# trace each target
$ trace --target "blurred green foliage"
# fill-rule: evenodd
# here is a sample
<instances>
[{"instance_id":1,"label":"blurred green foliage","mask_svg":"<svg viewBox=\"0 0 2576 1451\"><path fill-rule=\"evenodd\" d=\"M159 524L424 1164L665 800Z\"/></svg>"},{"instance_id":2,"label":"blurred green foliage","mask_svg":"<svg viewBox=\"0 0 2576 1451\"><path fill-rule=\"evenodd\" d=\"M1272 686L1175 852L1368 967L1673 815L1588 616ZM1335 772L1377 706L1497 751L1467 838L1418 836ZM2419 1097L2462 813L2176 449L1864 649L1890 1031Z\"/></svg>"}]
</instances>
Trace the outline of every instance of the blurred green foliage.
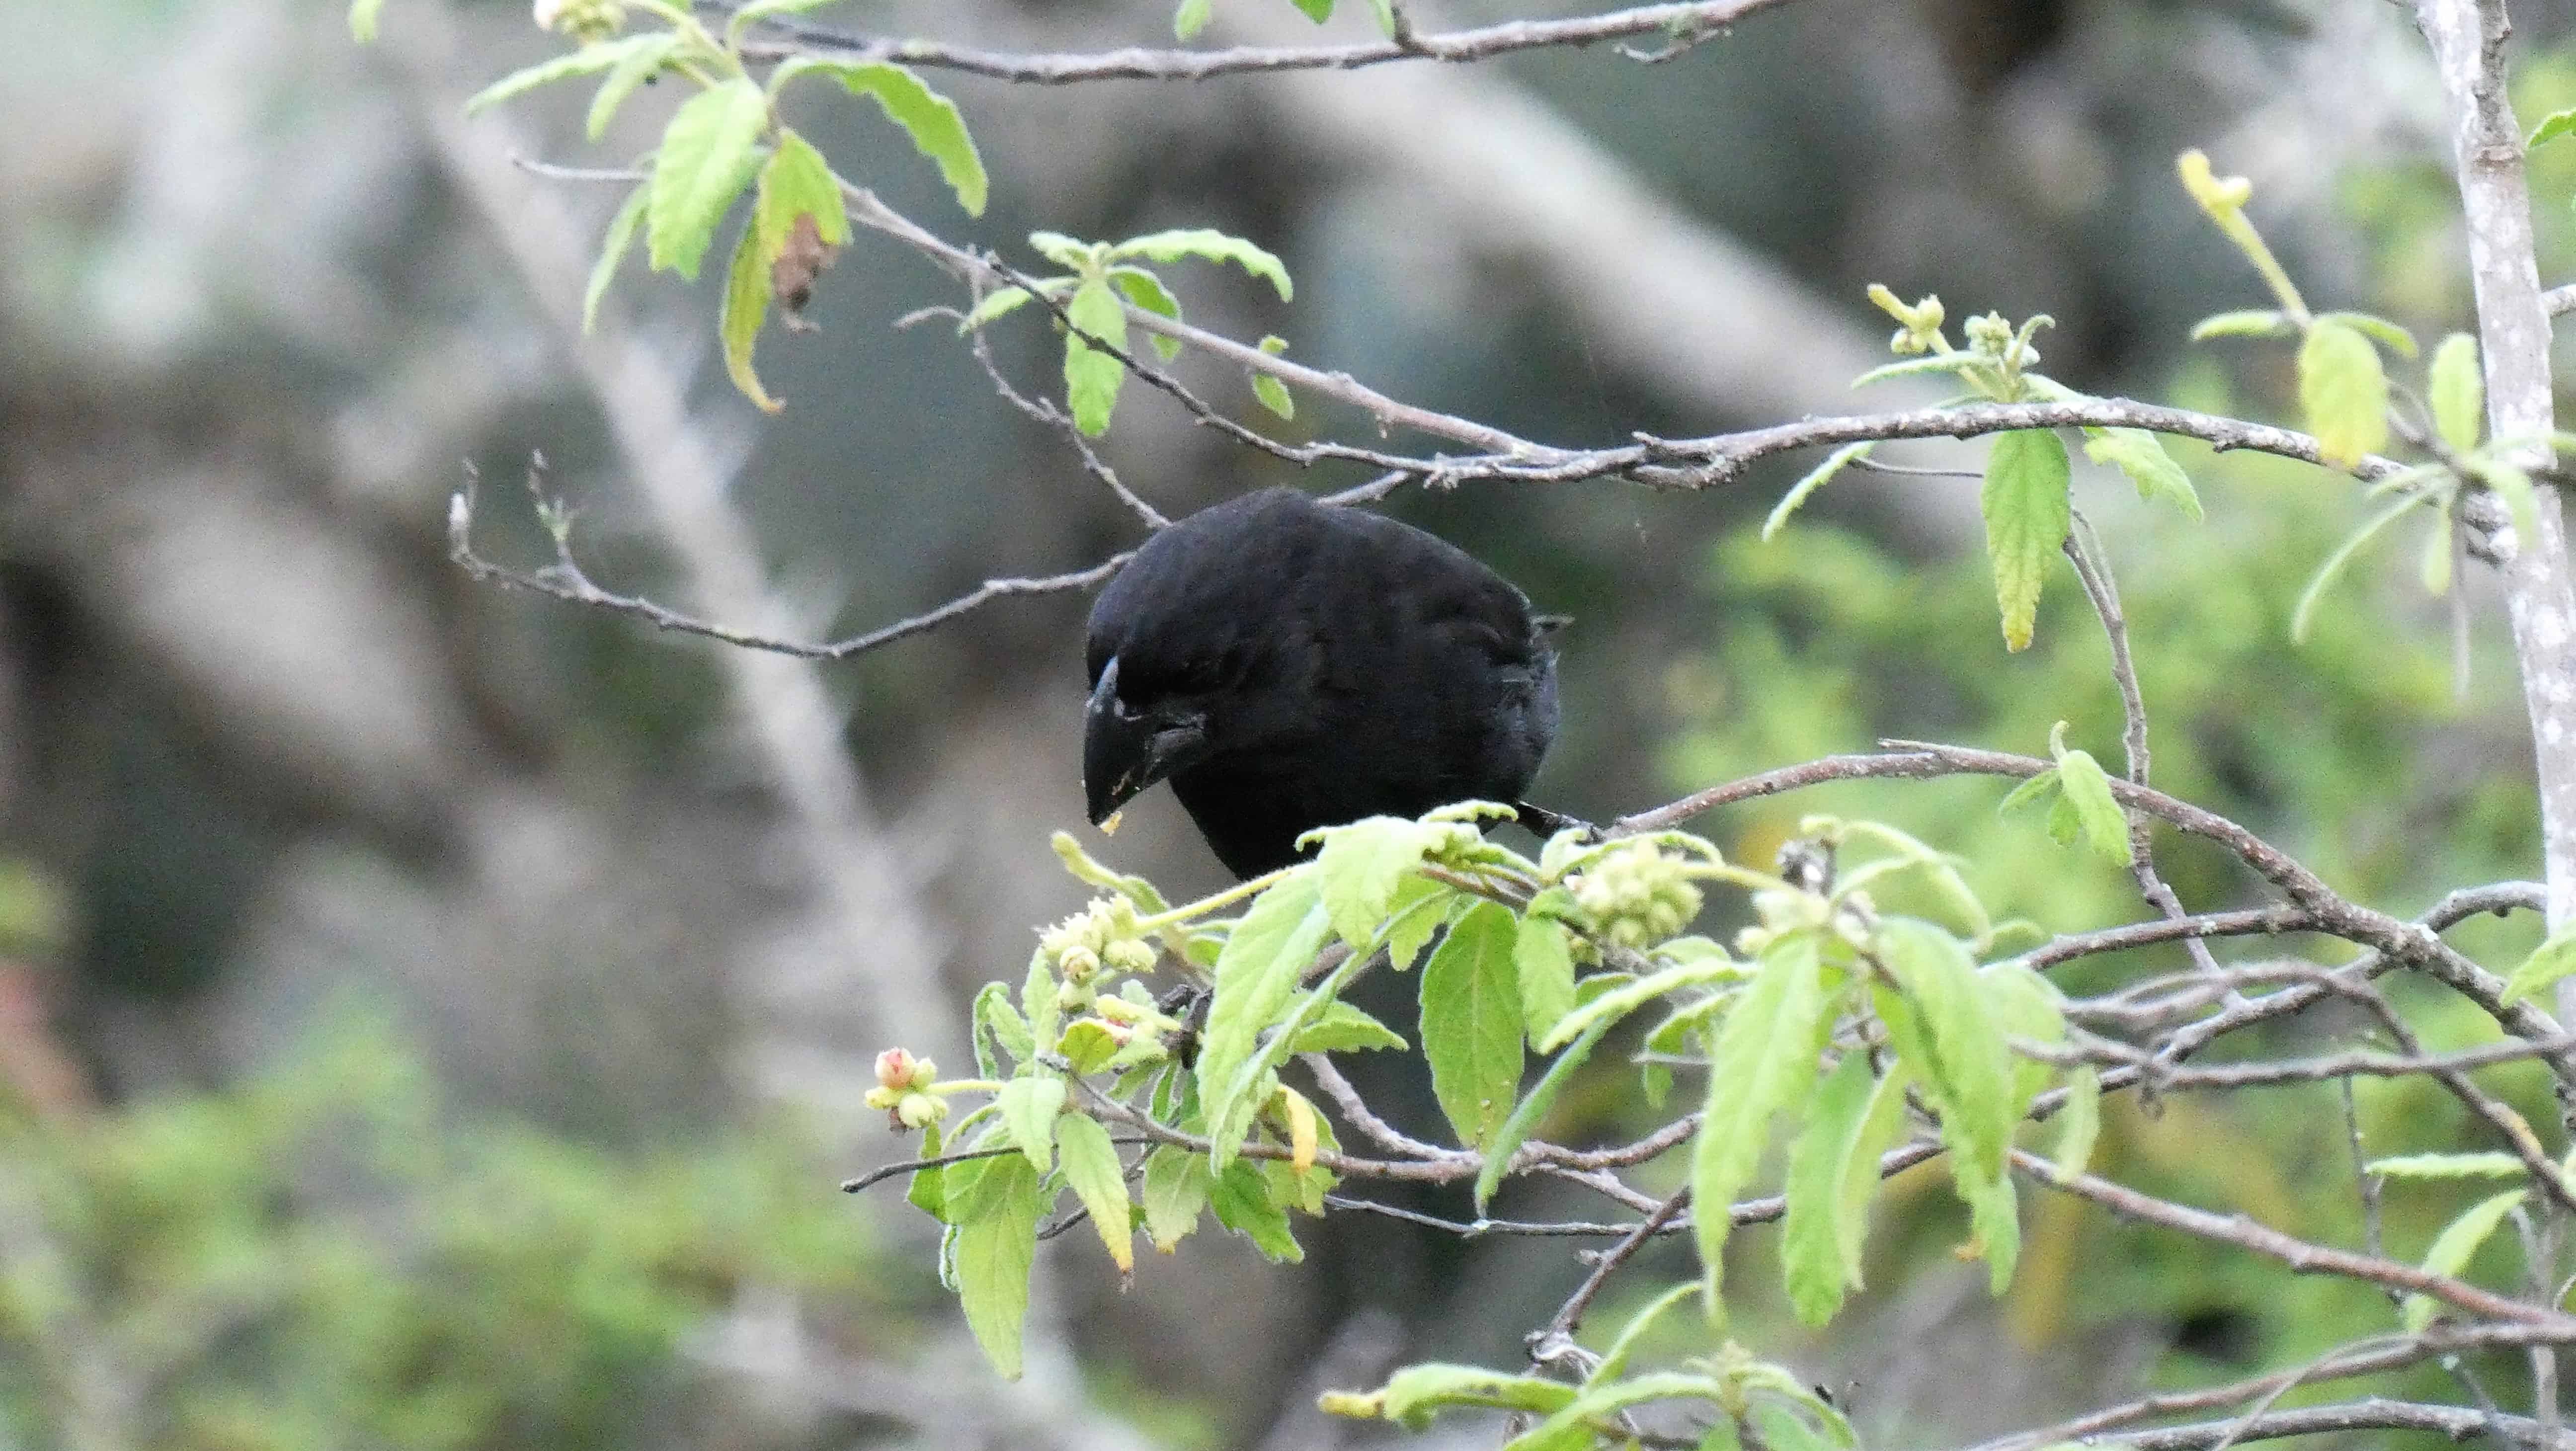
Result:
<instances>
[{"instance_id":1,"label":"blurred green foliage","mask_svg":"<svg viewBox=\"0 0 2576 1451\"><path fill-rule=\"evenodd\" d=\"M239 1087L61 1122L10 1114L0 1126L0 1434L22 1447L285 1451L369 1445L417 1451L628 1446L670 1435L691 1377L682 1338L754 1285L862 1309L871 1262L846 1206L793 1134L779 1127L707 1146L617 1157L510 1124L458 1125L442 1111L433 1079L388 1030L358 1023Z\"/></svg>"}]
</instances>

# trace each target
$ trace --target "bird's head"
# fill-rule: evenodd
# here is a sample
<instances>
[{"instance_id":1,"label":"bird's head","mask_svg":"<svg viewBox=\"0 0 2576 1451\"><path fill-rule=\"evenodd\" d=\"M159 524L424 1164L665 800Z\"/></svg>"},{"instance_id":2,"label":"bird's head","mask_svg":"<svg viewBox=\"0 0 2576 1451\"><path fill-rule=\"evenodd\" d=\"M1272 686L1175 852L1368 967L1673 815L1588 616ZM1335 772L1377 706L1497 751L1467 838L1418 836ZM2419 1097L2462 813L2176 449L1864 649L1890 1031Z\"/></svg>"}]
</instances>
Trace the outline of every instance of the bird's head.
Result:
<instances>
[{"instance_id":1,"label":"bird's head","mask_svg":"<svg viewBox=\"0 0 2576 1451\"><path fill-rule=\"evenodd\" d=\"M1101 825L1137 794L1202 758L1209 748L1207 711L1194 701L1164 698L1135 702L1120 695L1120 661L1112 655L1100 673L1086 709L1083 768L1088 820Z\"/></svg>"}]
</instances>

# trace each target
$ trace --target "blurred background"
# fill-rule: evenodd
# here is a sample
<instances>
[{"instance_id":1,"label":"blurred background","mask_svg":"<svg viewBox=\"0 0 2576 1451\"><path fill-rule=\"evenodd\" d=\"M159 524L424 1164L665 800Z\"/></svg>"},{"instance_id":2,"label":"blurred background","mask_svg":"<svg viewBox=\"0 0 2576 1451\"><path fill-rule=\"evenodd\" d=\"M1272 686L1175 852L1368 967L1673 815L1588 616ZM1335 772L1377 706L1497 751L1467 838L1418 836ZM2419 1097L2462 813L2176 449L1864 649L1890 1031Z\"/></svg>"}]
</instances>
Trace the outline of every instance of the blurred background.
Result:
<instances>
[{"instance_id":1,"label":"blurred background","mask_svg":"<svg viewBox=\"0 0 2576 1451\"><path fill-rule=\"evenodd\" d=\"M921 610L987 577L1080 567L1138 531L1053 435L1002 404L946 325L892 322L954 295L919 257L864 235L821 286L812 334L766 338L761 370L787 411L758 417L713 366L714 291L628 268L590 340L577 330L580 283L617 191L528 175L513 157L618 166L647 145L673 97L647 94L598 147L580 141L581 87L463 120L466 94L557 47L514 1L395 0L368 50L324 0L0 0L20 60L0 98L0 1446L38 1448L1327 1447L1389 1438L1313 1414L1313 1393L1435 1356L1508 1365L1583 1269L1557 1242L1453 1241L1380 1219L1300 1220L1305 1262L1274 1268L1213 1226L1121 1287L1078 1235L1043 1248L1027 1380L994 1381L929 1269L929 1226L892 1192L845 1200L839 1177L910 1153L858 1099L892 1042L963 1068L962 1004L1083 897L1046 845L1078 820L1079 595L1009 601L849 665L813 669L471 582L444 560L448 495L479 469L486 552L533 567L546 547L519 483L539 453L594 578L735 624L819 640ZM2431 339L2470 320L2436 87L2401 7L2327 0L1799 0L1656 68L1600 52L1183 84L1019 88L941 72L994 172L992 211L970 220L874 109L808 92L794 117L840 166L946 237L1006 249L1040 226L1091 238L1212 224L1280 252L1299 283L1293 308L1231 271L1171 269L1192 318L1420 402L1565 445L1706 432L1861 406L1845 385L1886 355L1867 282L1971 312L2050 313L2045 370L2078 388L2290 417L2286 347L2184 341L2195 317L2265 299L2172 180L2186 145L2255 180L2255 215L2318 306L2381 310ZM1902 734L2035 751L2055 720L2109 761L2120 727L2100 630L2061 571L2026 655L2001 651L1968 479L1845 475L1769 547L1752 528L1807 459L1710 496L1490 485L1390 501L1565 611L1566 729L1538 798L1601 819L1717 780ZM2373 547L2294 648L2290 606L2362 504L2348 480L2177 446L2209 509L2194 527L2093 469L2076 486L2119 567L2155 727L2157 782L2263 829L2359 899L2414 913L2449 887L2537 872L2527 738L2493 591L2471 570L2463 646L2404 529ZM1823 1333L1765 1302L1770 1232L1739 1234L1742 1338L1833 1388L1880 1437L1936 1445L2041 1422L2117 1396L2291 1363L2389 1320L2387 1303L2032 1197L2020 1281L1989 1301L1936 1168L1887 1191L1868 1294ZM2345 1244L2360 1233L2336 1093L2316 1086L2112 1110L2098 1164L2145 1186ZM1969 855L1991 901L2057 930L2140 916L2126 878L1991 810L2000 788L1949 782L1778 798L1702 823L1729 850L1759 860L1810 810L1878 815ZM850 0L821 21L1033 51L1168 41L1169 8L1149 0ZM1105 451L1129 484L1172 515L1269 483L1346 486L1256 457L1131 387ZM1178 894L1222 881L1164 792L1093 850ZM2415 1081L2358 1088L2374 1152L2469 1141L2455 1104ZM1561 1104L1549 1138L1596 1139L1653 1123L1632 1071L1609 1065ZM2534 159L2545 285L2576 276L2576 146ZM2517 15L2522 116L2576 103L2576 56L2541 14ZM2164 865L2195 910L2260 899L2234 864L2175 844ZM1287 43L1315 33L1279 0L1225 0L1208 40ZM2440 1186L2391 1191L2390 1252L2411 1257L2457 1203ZM1024 313L994 333L1000 362L1029 389L1057 387L1045 330ZM1362 1064L1399 1122L1435 1123L1416 1064ZM2529 948L2528 922L2467 928L2457 940L2495 966ZM1366 424L1307 398L1282 436L1360 436ZM1413 9L1425 29L1540 12L1457 0ZM2437 1045L2482 1032L2440 997L2407 995ZM1241 377L1191 358L1183 375L1251 418ZM1596 1213L1547 1189L1513 1189L1499 1214ZM1689 1271L1677 1244L1630 1276L1636 1298ZM2356 1024L2320 1017L2274 1041L2356 1042ZM2500 1077L2536 1118L2548 1105L2536 1073ZM1976 449L1923 445L1909 459L1974 467ZM2434 1370L2397 1387L2463 1398Z\"/></svg>"}]
</instances>

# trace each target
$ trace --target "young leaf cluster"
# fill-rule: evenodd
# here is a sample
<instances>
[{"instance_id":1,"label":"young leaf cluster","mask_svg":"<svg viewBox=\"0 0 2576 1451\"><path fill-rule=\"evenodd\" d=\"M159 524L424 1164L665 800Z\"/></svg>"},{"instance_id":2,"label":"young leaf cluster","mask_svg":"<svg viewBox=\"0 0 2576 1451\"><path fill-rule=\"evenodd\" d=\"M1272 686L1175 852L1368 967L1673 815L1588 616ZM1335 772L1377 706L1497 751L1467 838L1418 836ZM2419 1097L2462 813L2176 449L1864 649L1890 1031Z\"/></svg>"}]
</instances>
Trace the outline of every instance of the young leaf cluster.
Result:
<instances>
[{"instance_id":1,"label":"young leaf cluster","mask_svg":"<svg viewBox=\"0 0 2576 1451\"><path fill-rule=\"evenodd\" d=\"M1035 292L1061 313L1065 343L1063 370L1069 413L1081 432L1095 437L1106 431L1127 375L1117 354L1128 351L1127 304L1176 322L1182 319L1181 303L1147 262L1167 264L1187 258L1233 264L1271 285L1283 302L1293 298L1293 284L1281 259L1251 242L1203 227L1158 232L1114 243L1081 241L1055 232L1032 232L1029 244L1065 273L1036 281ZM981 327L1030 303L1033 293L1011 285L985 295L960 323L961 332ZM1293 416L1293 402L1279 380L1255 373L1252 379L1256 399L1283 418ZM1176 355L1180 344L1156 333L1152 343L1165 361ZM1286 342L1272 335L1261 340L1261 352L1284 353Z\"/></svg>"}]
</instances>

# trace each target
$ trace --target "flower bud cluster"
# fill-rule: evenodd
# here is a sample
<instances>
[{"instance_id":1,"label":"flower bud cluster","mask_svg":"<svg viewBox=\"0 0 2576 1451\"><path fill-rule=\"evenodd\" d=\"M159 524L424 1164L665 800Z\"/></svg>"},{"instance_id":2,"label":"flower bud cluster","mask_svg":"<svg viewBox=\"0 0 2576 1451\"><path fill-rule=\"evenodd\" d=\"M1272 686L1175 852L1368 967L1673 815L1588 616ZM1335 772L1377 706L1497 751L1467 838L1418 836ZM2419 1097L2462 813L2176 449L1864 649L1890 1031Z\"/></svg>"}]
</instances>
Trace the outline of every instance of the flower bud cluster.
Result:
<instances>
[{"instance_id":1,"label":"flower bud cluster","mask_svg":"<svg viewBox=\"0 0 2576 1451\"><path fill-rule=\"evenodd\" d=\"M1051 961L1060 980L1070 986L1089 985L1104 968L1114 973L1139 974L1151 971L1158 955L1140 928L1134 904L1122 895L1097 897L1082 912L1071 915L1041 933L1041 948Z\"/></svg>"},{"instance_id":2,"label":"flower bud cluster","mask_svg":"<svg viewBox=\"0 0 2576 1451\"><path fill-rule=\"evenodd\" d=\"M625 24L625 7L621 0L534 0L533 17L539 28L573 38L587 45L618 34Z\"/></svg>"},{"instance_id":3,"label":"flower bud cluster","mask_svg":"<svg viewBox=\"0 0 2576 1451\"><path fill-rule=\"evenodd\" d=\"M927 1091L937 1080L937 1066L930 1060L918 1058L900 1047L884 1050L874 1062L878 1086L868 1092L865 1100L870 1107L888 1111L901 1130L916 1130L945 1118L949 1109L946 1100Z\"/></svg>"},{"instance_id":4,"label":"flower bud cluster","mask_svg":"<svg viewBox=\"0 0 2576 1451\"><path fill-rule=\"evenodd\" d=\"M1602 854L1565 884L1603 939L1621 946L1640 949L1679 935L1701 910L1701 893L1686 873L1685 862L1661 852L1650 842L1634 842Z\"/></svg>"},{"instance_id":5,"label":"flower bud cluster","mask_svg":"<svg viewBox=\"0 0 2576 1451\"><path fill-rule=\"evenodd\" d=\"M1872 284L1868 294L1872 302L1901 324L1890 340L1890 350L1901 357L1926 354L1946 345L1940 341L1946 310L1937 295L1928 295L1915 304L1906 304L1884 285Z\"/></svg>"}]
</instances>

